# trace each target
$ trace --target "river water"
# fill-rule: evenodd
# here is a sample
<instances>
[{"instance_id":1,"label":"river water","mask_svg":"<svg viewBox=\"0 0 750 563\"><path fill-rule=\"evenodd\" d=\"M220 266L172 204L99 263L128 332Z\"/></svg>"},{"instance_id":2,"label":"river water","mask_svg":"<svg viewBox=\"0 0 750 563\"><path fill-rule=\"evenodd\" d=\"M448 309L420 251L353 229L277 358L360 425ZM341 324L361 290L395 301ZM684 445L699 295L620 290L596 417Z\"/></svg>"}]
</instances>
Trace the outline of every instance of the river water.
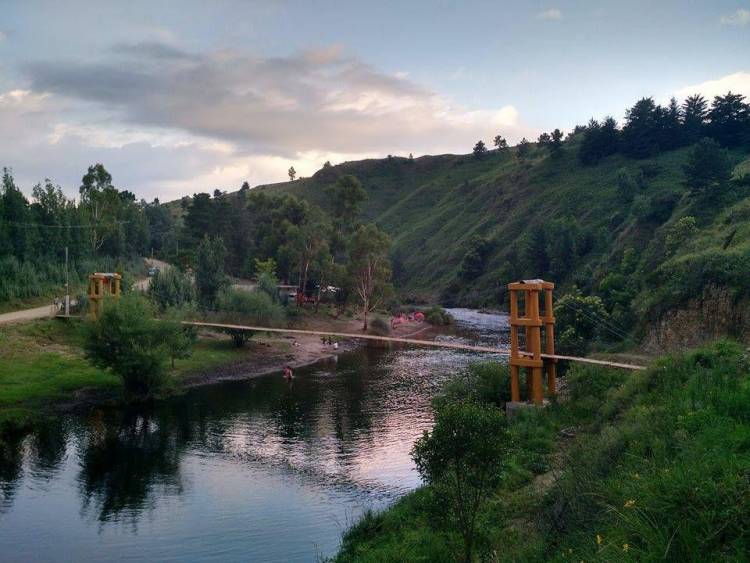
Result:
<instances>
[{"instance_id":1,"label":"river water","mask_svg":"<svg viewBox=\"0 0 750 563\"><path fill-rule=\"evenodd\" d=\"M145 409L98 409L86 415L64 416L14 444L14 454L0 461L0 561L144 560L159 561L310 561L335 554L342 534L367 508L381 509L420 484L409 455L414 440L432 425L430 401L444 383L472 362L489 356L451 350L405 348L388 350L364 348L345 353L336 360L298 371L291 387L278 375L207 386ZM440 339L507 347L507 318L463 309L453 309L458 325Z\"/></svg>"}]
</instances>

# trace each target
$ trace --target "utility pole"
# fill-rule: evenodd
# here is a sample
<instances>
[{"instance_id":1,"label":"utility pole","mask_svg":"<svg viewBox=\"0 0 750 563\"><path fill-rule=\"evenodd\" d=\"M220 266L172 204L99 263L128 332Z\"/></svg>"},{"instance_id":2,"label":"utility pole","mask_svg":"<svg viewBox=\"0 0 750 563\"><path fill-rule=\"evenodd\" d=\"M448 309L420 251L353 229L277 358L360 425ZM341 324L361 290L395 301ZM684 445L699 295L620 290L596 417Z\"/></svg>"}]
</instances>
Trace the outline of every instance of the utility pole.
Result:
<instances>
[{"instance_id":1,"label":"utility pole","mask_svg":"<svg viewBox=\"0 0 750 563\"><path fill-rule=\"evenodd\" d=\"M65 306L65 316L68 317L69 315L70 298L69 291L68 265L68 245L65 248L65 296L64 300Z\"/></svg>"}]
</instances>

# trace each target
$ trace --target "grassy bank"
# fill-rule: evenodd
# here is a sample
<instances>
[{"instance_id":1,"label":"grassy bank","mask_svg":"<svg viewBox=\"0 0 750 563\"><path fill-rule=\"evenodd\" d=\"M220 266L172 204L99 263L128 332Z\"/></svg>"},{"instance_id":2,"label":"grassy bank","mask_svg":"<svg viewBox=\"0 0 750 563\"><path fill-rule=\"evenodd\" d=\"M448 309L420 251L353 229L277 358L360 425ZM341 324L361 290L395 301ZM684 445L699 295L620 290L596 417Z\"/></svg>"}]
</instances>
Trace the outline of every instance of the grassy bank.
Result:
<instances>
[{"instance_id":1,"label":"grassy bank","mask_svg":"<svg viewBox=\"0 0 750 563\"><path fill-rule=\"evenodd\" d=\"M59 320L41 320L28 323L0 326L0 426L10 423L23 424L56 404L75 402L85 393L108 398L122 397L122 382L108 370L93 367L83 356L81 328L76 322L67 323ZM258 355L258 347L251 342L246 347L238 350L225 335L205 334L198 341L190 358L175 361L175 368L170 368L171 384L166 392L174 392L192 374L235 363L250 360ZM283 352L289 347L284 343L276 343L275 352Z\"/></svg>"},{"instance_id":2,"label":"grassy bank","mask_svg":"<svg viewBox=\"0 0 750 563\"><path fill-rule=\"evenodd\" d=\"M483 561L609 561L670 560L677 561L744 560L750 545L750 433L750 382L747 350L732 342L721 342L682 356L662 359L650 371L634 374L591 367L571 369L567 377L567 400L524 416L510 424L513 445L505 463L503 481L480 516L479 546ZM345 535L337 561L455 561L460 550L460 539L442 520L441 500L426 486L403 498L386 512L367 515ZM497 400L499 394L487 376L472 377L470 400Z\"/></svg>"}]
</instances>

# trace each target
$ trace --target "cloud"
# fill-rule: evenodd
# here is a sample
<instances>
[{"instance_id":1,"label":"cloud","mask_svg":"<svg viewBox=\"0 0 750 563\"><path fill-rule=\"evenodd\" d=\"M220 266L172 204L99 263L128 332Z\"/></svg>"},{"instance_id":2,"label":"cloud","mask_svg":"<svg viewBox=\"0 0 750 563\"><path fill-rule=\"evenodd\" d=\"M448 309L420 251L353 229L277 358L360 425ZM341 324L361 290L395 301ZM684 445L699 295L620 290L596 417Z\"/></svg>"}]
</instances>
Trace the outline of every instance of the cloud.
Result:
<instances>
[{"instance_id":1,"label":"cloud","mask_svg":"<svg viewBox=\"0 0 750 563\"><path fill-rule=\"evenodd\" d=\"M551 8L537 14L537 19L546 20L553 20L555 21L560 20L563 18L562 14L560 10L556 8Z\"/></svg>"},{"instance_id":2,"label":"cloud","mask_svg":"<svg viewBox=\"0 0 750 563\"><path fill-rule=\"evenodd\" d=\"M213 158L217 165L194 175L197 181L236 181L243 173L263 182L282 179L291 162L301 174L312 174L326 159L334 162L389 154L467 152L478 138L491 138L500 131L511 142L539 133L523 123L515 107L509 106L477 110L466 108L411 80L406 73L387 74L344 52L340 46L306 51L283 57L263 57L231 50L200 54L184 51L173 45L152 41L114 45L104 57L92 62L42 61L26 66L29 96L44 96L48 102L47 127L40 135L57 148L89 146L100 151L150 146L159 154L172 154L184 159L185 146L198 153L197 161L205 164ZM167 184L159 178L146 187L149 194L159 186L185 186L189 181L176 163L164 162L164 168L174 168L174 176Z\"/></svg>"},{"instance_id":3,"label":"cloud","mask_svg":"<svg viewBox=\"0 0 750 563\"><path fill-rule=\"evenodd\" d=\"M411 80L407 73L385 73L348 54L339 46L306 51L283 57L263 57L231 50L197 54L157 40L133 44L117 44L91 62L39 61L25 67L26 89L0 93L0 129L15 131L14 140L0 136L1 164L13 166L22 183L34 183L48 175L75 189L87 165L103 161L119 184L142 197L175 197L192 191L236 188L245 179L252 184L283 180L291 163L301 175L312 175L327 160L337 162L395 154L466 153L478 138L490 139L499 132L511 142L539 133L524 124L515 106L480 109L469 109Z\"/></svg>"},{"instance_id":4,"label":"cloud","mask_svg":"<svg viewBox=\"0 0 750 563\"><path fill-rule=\"evenodd\" d=\"M739 9L731 15L721 17L720 21L723 25L744 26L750 24L750 10L744 9Z\"/></svg>"},{"instance_id":5,"label":"cloud","mask_svg":"<svg viewBox=\"0 0 750 563\"><path fill-rule=\"evenodd\" d=\"M724 95L730 91L744 95L750 98L750 72L741 71L726 76L681 88L675 92L676 97L683 98L697 93L702 95L710 100L715 96Z\"/></svg>"}]
</instances>

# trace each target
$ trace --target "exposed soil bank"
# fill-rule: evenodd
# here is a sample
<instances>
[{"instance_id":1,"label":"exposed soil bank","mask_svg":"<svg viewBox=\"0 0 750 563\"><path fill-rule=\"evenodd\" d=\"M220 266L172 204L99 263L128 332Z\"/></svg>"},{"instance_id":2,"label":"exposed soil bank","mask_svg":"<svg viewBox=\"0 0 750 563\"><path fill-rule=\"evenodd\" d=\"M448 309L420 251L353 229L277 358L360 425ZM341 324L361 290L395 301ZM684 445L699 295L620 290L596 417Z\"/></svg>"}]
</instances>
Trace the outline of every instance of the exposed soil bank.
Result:
<instances>
[{"instance_id":1,"label":"exposed soil bank","mask_svg":"<svg viewBox=\"0 0 750 563\"><path fill-rule=\"evenodd\" d=\"M183 376L179 384L183 388L190 388L224 381L248 379L282 371L286 365L294 370L332 359L341 354L362 345L374 345L364 341L349 339L338 341L338 348L325 344L319 335L286 335L263 337L257 334L247 345L252 348L252 353L238 360L189 373ZM295 327L312 330L356 333L361 331L362 321L357 319L345 320L321 319L309 319L303 326ZM431 338L439 332L435 327L425 322L411 322L394 327L390 336L405 338L419 336ZM216 333L208 333L214 337Z\"/></svg>"}]
</instances>

